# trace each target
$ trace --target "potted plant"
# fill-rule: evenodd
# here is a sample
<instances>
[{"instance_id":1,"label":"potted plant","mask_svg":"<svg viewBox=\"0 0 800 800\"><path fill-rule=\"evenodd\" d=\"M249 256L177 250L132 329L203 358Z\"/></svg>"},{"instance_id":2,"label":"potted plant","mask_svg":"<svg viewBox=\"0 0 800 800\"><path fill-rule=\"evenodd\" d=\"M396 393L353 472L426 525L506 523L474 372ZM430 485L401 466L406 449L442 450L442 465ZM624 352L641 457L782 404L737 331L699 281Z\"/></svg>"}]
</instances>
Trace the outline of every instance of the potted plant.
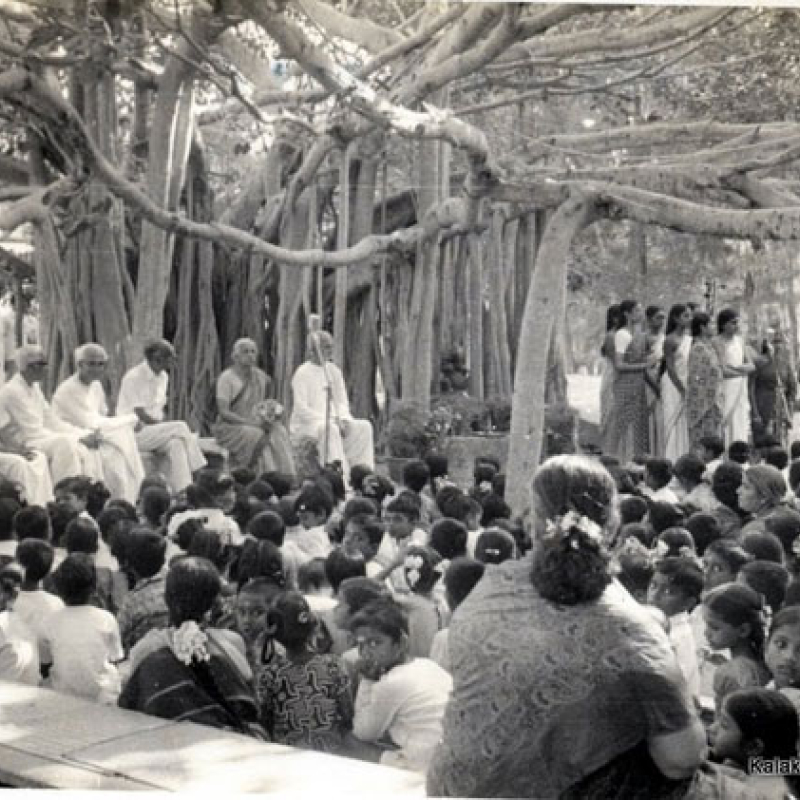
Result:
<instances>
[{"instance_id":1,"label":"potted plant","mask_svg":"<svg viewBox=\"0 0 800 800\"><path fill-rule=\"evenodd\" d=\"M387 464L390 475L397 483L401 480L403 467L410 461L423 459L429 454L438 450L443 440L450 432L451 417L448 411L429 411L417 401L393 401L385 434Z\"/></svg>"}]
</instances>

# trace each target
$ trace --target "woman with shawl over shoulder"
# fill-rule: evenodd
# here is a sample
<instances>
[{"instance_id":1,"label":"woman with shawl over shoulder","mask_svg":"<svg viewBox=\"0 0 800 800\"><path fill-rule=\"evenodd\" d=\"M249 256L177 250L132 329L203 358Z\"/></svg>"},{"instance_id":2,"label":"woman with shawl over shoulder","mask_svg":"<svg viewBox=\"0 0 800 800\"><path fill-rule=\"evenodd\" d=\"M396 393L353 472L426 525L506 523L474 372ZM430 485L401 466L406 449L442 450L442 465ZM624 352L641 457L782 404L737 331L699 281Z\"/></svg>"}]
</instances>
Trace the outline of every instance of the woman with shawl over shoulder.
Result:
<instances>
[{"instance_id":1,"label":"woman with shawl over shoulder","mask_svg":"<svg viewBox=\"0 0 800 800\"><path fill-rule=\"evenodd\" d=\"M430 795L485 797L588 798L683 797L705 754L705 734L667 636L659 622L612 577L609 551L618 526L616 487L603 465L581 456L557 456L542 464L534 480L534 548L523 560L506 562L487 572L452 618L449 640L454 685L443 723L443 736L427 774Z\"/></svg>"},{"instance_id":2,"label":"woman with shawl over shoulder","mask_svg":"<svg viewBox=\"0 0 800 800\"><path fill-rule=\"evenodd\" d=\"M729 308L721 310L717 319L718 334L715 341L723 372L723 394L724 402L722 422L723 438L727 448L733 441L749 441L751 429L750 424L750 406L748 380L755 367L751 362L743 339L739 332L740 317L737 311Z\"/></svg>"},{"instance_id":3,"label":"woman with shawl over shoulder","mask_svg":"<svg viewBox=\"0 0 800 800\"><path fill-rule=\"evenodd\" d=\"M788 489L786 481L781 471L771 465L760 464L751 467L743 473L742 482L737 491L739 506L746 513L752 515L749 521L744 524L738 537L740 541L748 533L762 533L769 532L768 520L775 510L783 507Z\"/></svg>"},{"instance_id":4,"label":"woman with shawl over shoulder","mask_svg":"<svg viewBox=\"0 0 800 800\"><path fill-rule=\"evenodd\" d=\"M600 395L600 438L601 448L604 453L612 452L615 430L615 417L614 383L615 379L614 342L616 333L624 321L622 317L619 304L608 306L606 317L606 332L601 349L603 361Z\"/></svg>"},{"instance_id":5,"label":"woman with shawl over shoulder","mask_svg":"<svg viewBox=\"0 0 800 800\"><path fill-rule=\"evenodd\" d=\"M686 386L688 371L688 361L692 343L690 330L692 319L692 311L685 304L676 304L670 309L667 325L664 346L664 369L661 378L661 393L663 413L664 447L664 455L674 463L683 455L689 452L690 446L685 405Z\"/></svg>"},{"instance_id":6,"label":"woman with shawl over shoulder","mask_svg":"<svg viewBox=\"0 0 800 800\"><path fill-rule=\"evenodd\" d=\"M131 675L119 698L119 706L163 718L194 722L261 738L266 738L258 723L259 708L252 685L253 675L246 657L244 641L236 632L208 627L206 620L221 590L222 583L218 570L206 558L190 557L179 558L170 568L166 578L165 597L169 615L169 628L150 630L133 648L130 655Z\"/></svg>"},{"instance_id":7,"label":"woman with shawl over shoulder","mask_svg":"<svg viewBox=\"0 0 800 800\"><path fill-rule=\"evenodd\" d=\"M643 309L635 300L625 300L619 305L623 324L615 333L613 355L615 372L614 391L614 435L608 455L616 456L623 464L637 456L650 454L650 442L645 372L658 362L658 356L648 351L648 335L638 330L643 318Z\"/></svg>"},{"instance_id":8,"label":"woman with shawl over shoulder","mask_svg":"<svg viewBox=\"0 0 800 800\"><path fill-rule=\"evenodd\" d=\"M689 444L691 450L697 452L701 447L701 440L708 436L721 437L724 404L723 385L723 369L718 352L713 345L713 336L710 316L704 312L694 312L691 323L691 343L687 363L684 403Z\"/></svg>"},{"instance_id":9,"label":"woman with shawl over shoulder","mask_svg":"<svg viewBox=\"0 0 800 800\"><path fill-rule=\"evenodd\" d=\"M256 366L258 351L255 343L250 339L242 338L234 344L232 358L234 363L219 376L216 387L216 399L218 410L218 419L212 430L217 442L229 452L231 468L246 467L252 469L258 474L275 470L284 474L295 475L293 452L287 430L279 419L282 410L277 402L266 399L269 382L267 375Z\"/></svg>"}]
</instances>

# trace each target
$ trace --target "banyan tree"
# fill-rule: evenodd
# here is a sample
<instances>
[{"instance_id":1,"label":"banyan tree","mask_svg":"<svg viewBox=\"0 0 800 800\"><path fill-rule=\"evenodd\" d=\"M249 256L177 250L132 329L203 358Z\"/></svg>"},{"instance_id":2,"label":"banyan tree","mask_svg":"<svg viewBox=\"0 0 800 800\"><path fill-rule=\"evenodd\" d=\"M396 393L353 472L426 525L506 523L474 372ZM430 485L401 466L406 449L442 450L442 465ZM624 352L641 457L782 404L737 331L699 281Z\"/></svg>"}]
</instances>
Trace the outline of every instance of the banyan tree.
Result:
<instances>
[{"instance_id":1,"label":"banyan tree","mask_svg":"<svg viewBox=\"0 0 800 800\"><path fill-rule=\"evenodd\" d=\"M794 172L800 135L793 111L800 29L795 12L564 4L413 2L406 0L139 0L1 0L0 5L0 143L0 229L5 234L32 224L43 338L57 380L69 370L71 350L81 341L98 340L113 354L112 390L148 337L168 335L178 347L175 412L202 425L214 379L237 336L257 338L280 396L287 399L290 376L300 361L309 314L320 314L333 332L358 414L375 416L377 382L388 398L429 402L441 356L457 350L467 361L472 395L513 397L507 496L518 513L528 509L530 478L540 457L546 385L574 322L566 314L570 282L577 274L574 247L586 245L588 233L623 228L642 251L652 230L667 230L728 241L790 241L800 236L800 203ZM698 62L701 45L718 48L717 70ZM735 49L744 41L761 62ZM724 102L728 90L748 102Z\"/></svg>"}]
</instances>

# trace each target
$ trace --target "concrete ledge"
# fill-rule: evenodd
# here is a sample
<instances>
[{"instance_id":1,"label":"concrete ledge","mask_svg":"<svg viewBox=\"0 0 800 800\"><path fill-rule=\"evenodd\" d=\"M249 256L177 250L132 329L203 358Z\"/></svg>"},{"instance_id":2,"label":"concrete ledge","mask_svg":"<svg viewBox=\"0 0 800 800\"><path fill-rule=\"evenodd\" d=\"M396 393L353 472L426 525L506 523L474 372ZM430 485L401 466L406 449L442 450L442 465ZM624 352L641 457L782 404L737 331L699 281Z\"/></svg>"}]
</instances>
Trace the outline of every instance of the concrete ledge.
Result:
<instances>
[{"instance_id":1,"label":"concrete ledge","mask_svg":"<svg viewBox=\"0 0 800 800\"><path fill-rule=\"evenodd\" d=\"M350 759L261 742L239 735L192 723L175 722L88 701L44 689L0 681L0 783L18 788L187 791L220 792L220 797L243 792L276 793L288 797L328 797L332 796L405 798L424 797L424 777L418 774Z\"/></svg>"}]
</instances>

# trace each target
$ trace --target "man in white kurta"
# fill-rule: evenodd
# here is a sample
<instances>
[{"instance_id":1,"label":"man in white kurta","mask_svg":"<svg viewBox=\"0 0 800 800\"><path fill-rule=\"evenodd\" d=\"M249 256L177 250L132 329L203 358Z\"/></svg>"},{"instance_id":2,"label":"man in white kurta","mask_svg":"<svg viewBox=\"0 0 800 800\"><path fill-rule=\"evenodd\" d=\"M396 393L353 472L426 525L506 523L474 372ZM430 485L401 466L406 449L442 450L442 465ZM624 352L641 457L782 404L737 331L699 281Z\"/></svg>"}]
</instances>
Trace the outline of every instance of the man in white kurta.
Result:
<instances>
[{"instance_id":1,"label":"man in white kurta","mask_svg":"<svg viewBox=\"0 0 800 800\"><path fill-rule=\"evenodd\" d=\"M145 360L129 370L122 379L116 412L121 416L133 413L138 417L139 425L136 434L137 445L142 453L153 453L163 460L163 469L167 480L173 492L179 492L192 482L192 473L207 464L196 436L183 421L169 421L165 419L165 408L167 400L168 378L167 369L174 363L175 351L171 344L165 340L156 340L147 344L144 349Z\"/></svg>"},{"instance_id":2,"label":"man in white kurta","mask_svg":"<svg viewBox=\"0 0 800 800\"><path fill-rule=\"evenodd\" d=\"M370 421L354 419L351 414L346 390L341 371L331 360L333 352L333 341L331 335L323 331L309 335L308 358L296 371L292 379L293 407L290 423L290 435L296 440L307 438L316 439L320 457L328 463L340 460L346 476L353 465L365 465L374 469L374 452L372 427ZM326 426L328 430L327 446L325 440ZM330 408L327 400L330 388Z\"/></svg>"},{"instance_id":3,"label":"man in white kurta","mask_svg":"<svg viewBox=\"0 0 800 800\"><path fill-rule=\"evenodd\" d=\"M100 379L105 370L108 359L106 351L99 344L89 343L78 348L75 352L76 373L60 384L52 399L53 410L62 420L79 427L97 431L101 437L98 449L103 469L103 480L113 496L135 503L138 498L139 487L144 476L144 470L134 434L134 428L138 422L138 417L132 413L125 416L109 417L106 396Z\"/></svg>"},{"instance_id":4,"label":"man in white kurta","mask_svg":"<svg viewBox=\"0 0 800 800\"><path fill-rule=\"evenodd\" d=\"M19 372L0 389L0 425L4 437L18 452L34 450L44 453L48 462L53 484L64 478L80 475L96 478L102 478L102 472L97 451L98 437L90 430L75 426L61 420L52 410L41 390L39 383L44 376L47 365L46 355L39 347L25 345L18 353Z\"/></svg>"}]
</instances>

